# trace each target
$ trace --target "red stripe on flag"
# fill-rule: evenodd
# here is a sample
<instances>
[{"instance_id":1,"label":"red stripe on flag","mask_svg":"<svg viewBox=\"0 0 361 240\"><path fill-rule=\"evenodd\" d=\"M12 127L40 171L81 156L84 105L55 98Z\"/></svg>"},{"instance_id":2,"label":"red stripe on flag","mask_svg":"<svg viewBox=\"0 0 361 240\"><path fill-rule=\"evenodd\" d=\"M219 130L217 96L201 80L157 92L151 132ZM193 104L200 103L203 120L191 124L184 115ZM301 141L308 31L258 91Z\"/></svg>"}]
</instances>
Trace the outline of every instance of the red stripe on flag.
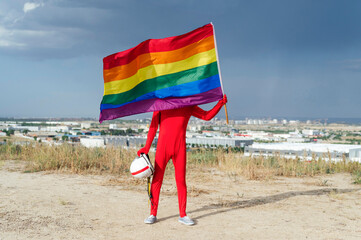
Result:
<instances>
[{"instance_id":1,"label":"red stripe on flag","mask_svg":"<svg viewBox=\"0 0 361 240\"><path fill-rule=\"evenodd\" d=\"M178 49L199 41L203 39L213 35L213 28L212 24L208 24L203 26L188 33L182 35L160 39L149 39L130 49L107 56L103 60L103 69L111 69L111 68L127 64L132 61L140 55L145 53L170 51Z\"/></svg>"}]
</instances>

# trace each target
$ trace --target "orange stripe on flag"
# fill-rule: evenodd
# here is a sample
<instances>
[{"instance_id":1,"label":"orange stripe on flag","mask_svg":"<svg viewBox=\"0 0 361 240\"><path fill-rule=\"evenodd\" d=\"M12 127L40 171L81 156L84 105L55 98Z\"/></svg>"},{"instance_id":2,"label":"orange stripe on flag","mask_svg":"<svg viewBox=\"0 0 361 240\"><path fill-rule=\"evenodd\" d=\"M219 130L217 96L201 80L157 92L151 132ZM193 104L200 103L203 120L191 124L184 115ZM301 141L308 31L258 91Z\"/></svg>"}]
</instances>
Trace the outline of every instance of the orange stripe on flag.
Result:
<instances>
[{"instance_id":1,"label":"orange stripe on flag","mask_svg":"<svg viewBox=\"0 0 361 240\"><path fill-rule=\"evenodd\" d=\"M198 53L205 52L214 48L215 47L213 35L198 42L189 45L180 49L164 52L156 52L144 54L140 55L130 63L125 65L103 70L104 78L104 83L125 79L130 77L134 75L142 68L152 65L171 63L183 60L194 55Z\"/></svg>"}]
</instances>

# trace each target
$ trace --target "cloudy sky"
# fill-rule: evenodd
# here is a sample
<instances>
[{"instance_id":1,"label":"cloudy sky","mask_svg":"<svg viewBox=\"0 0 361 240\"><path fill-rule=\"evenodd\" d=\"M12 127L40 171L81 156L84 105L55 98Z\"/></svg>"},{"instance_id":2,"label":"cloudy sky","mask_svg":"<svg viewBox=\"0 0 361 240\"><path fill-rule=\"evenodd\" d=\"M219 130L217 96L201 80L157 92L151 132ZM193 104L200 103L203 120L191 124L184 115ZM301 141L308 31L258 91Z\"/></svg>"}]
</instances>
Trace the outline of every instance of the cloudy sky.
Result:
<instances>
[{"instance_id":1,"label":"cloudy sky","mask_svg":"<svg viewBox=\"0 0 361 240\"><path fill-rule=\"evenodd\" d=\"M202 0L157 0L153 1L123 0L0 0L0 117L97 117L103 92L102 58L110 54L130 48L149 38L162 38L185 33L210 22L214 23L217 36L217 42L224 88L229 100L227 106L230 118L253 117L312 117L316 118L337 117L361 117L361 1L352 0L346 1L321 0L247 1L226 0L222 1ZM223 110L219 117L224 116Z\"/></svg>"}]
</instances>

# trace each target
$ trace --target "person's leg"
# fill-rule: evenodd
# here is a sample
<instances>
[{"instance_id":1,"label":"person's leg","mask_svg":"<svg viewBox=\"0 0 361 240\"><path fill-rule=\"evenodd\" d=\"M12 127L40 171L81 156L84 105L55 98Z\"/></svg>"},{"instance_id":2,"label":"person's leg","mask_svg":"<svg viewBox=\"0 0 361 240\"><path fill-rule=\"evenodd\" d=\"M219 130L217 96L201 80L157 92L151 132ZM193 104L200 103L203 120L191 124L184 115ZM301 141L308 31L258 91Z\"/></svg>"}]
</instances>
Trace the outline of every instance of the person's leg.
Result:
<instances>
[{"instance_id":1,"label":"person's leg","mask_svg":"<svg viewBox=\"0 0 361 240\"><path fill-rule=\"evenodd\" d=\"M160 191L167 163L169 159L167 159L166 153L163 149L158 147L155 158L155 169L151 186L151 193L152 197L151 202L151 215L156 216L158 207Z\"/></svg>"},{"instance_id":2,"label":"person's leg","mask_svg":"<svg viewBox=\"0 0 361 240\"><path fill-rule=\"evenodd\" d=\"M179 152L175 155L173 159L173 163L175 168L175 175L177 187L178 195L179 211L181 219L182 218L187 215L186 214L187 193L186 178L186 152L185 147L180 147Z\"/></svg>"}]
</instances>

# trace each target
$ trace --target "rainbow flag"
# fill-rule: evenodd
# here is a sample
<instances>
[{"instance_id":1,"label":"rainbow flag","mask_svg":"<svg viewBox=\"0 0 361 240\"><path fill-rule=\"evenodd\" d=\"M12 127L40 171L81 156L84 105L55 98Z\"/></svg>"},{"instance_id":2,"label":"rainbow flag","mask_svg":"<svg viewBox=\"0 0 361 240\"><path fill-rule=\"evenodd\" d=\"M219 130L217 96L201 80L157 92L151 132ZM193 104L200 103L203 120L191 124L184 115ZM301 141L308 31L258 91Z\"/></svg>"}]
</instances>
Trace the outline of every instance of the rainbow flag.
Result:
<instances>
[{"instance_id":1,"label":"rainbow flag","mask_svg":"<svg viewBox=\"0 0 361 240\"><path fill-rule=\"evenodd\" d=\"M130 49L107 56L103 60L104 67L103 71L104 79L104 95L101 104L100 122L117 118L141 113L178 108L188 106L208 103L219 100L223 97L223 93L220 78L215 41L213 25L211 23L183 35L159 39L149 39Z\"/></svg>"}]
</instances>

